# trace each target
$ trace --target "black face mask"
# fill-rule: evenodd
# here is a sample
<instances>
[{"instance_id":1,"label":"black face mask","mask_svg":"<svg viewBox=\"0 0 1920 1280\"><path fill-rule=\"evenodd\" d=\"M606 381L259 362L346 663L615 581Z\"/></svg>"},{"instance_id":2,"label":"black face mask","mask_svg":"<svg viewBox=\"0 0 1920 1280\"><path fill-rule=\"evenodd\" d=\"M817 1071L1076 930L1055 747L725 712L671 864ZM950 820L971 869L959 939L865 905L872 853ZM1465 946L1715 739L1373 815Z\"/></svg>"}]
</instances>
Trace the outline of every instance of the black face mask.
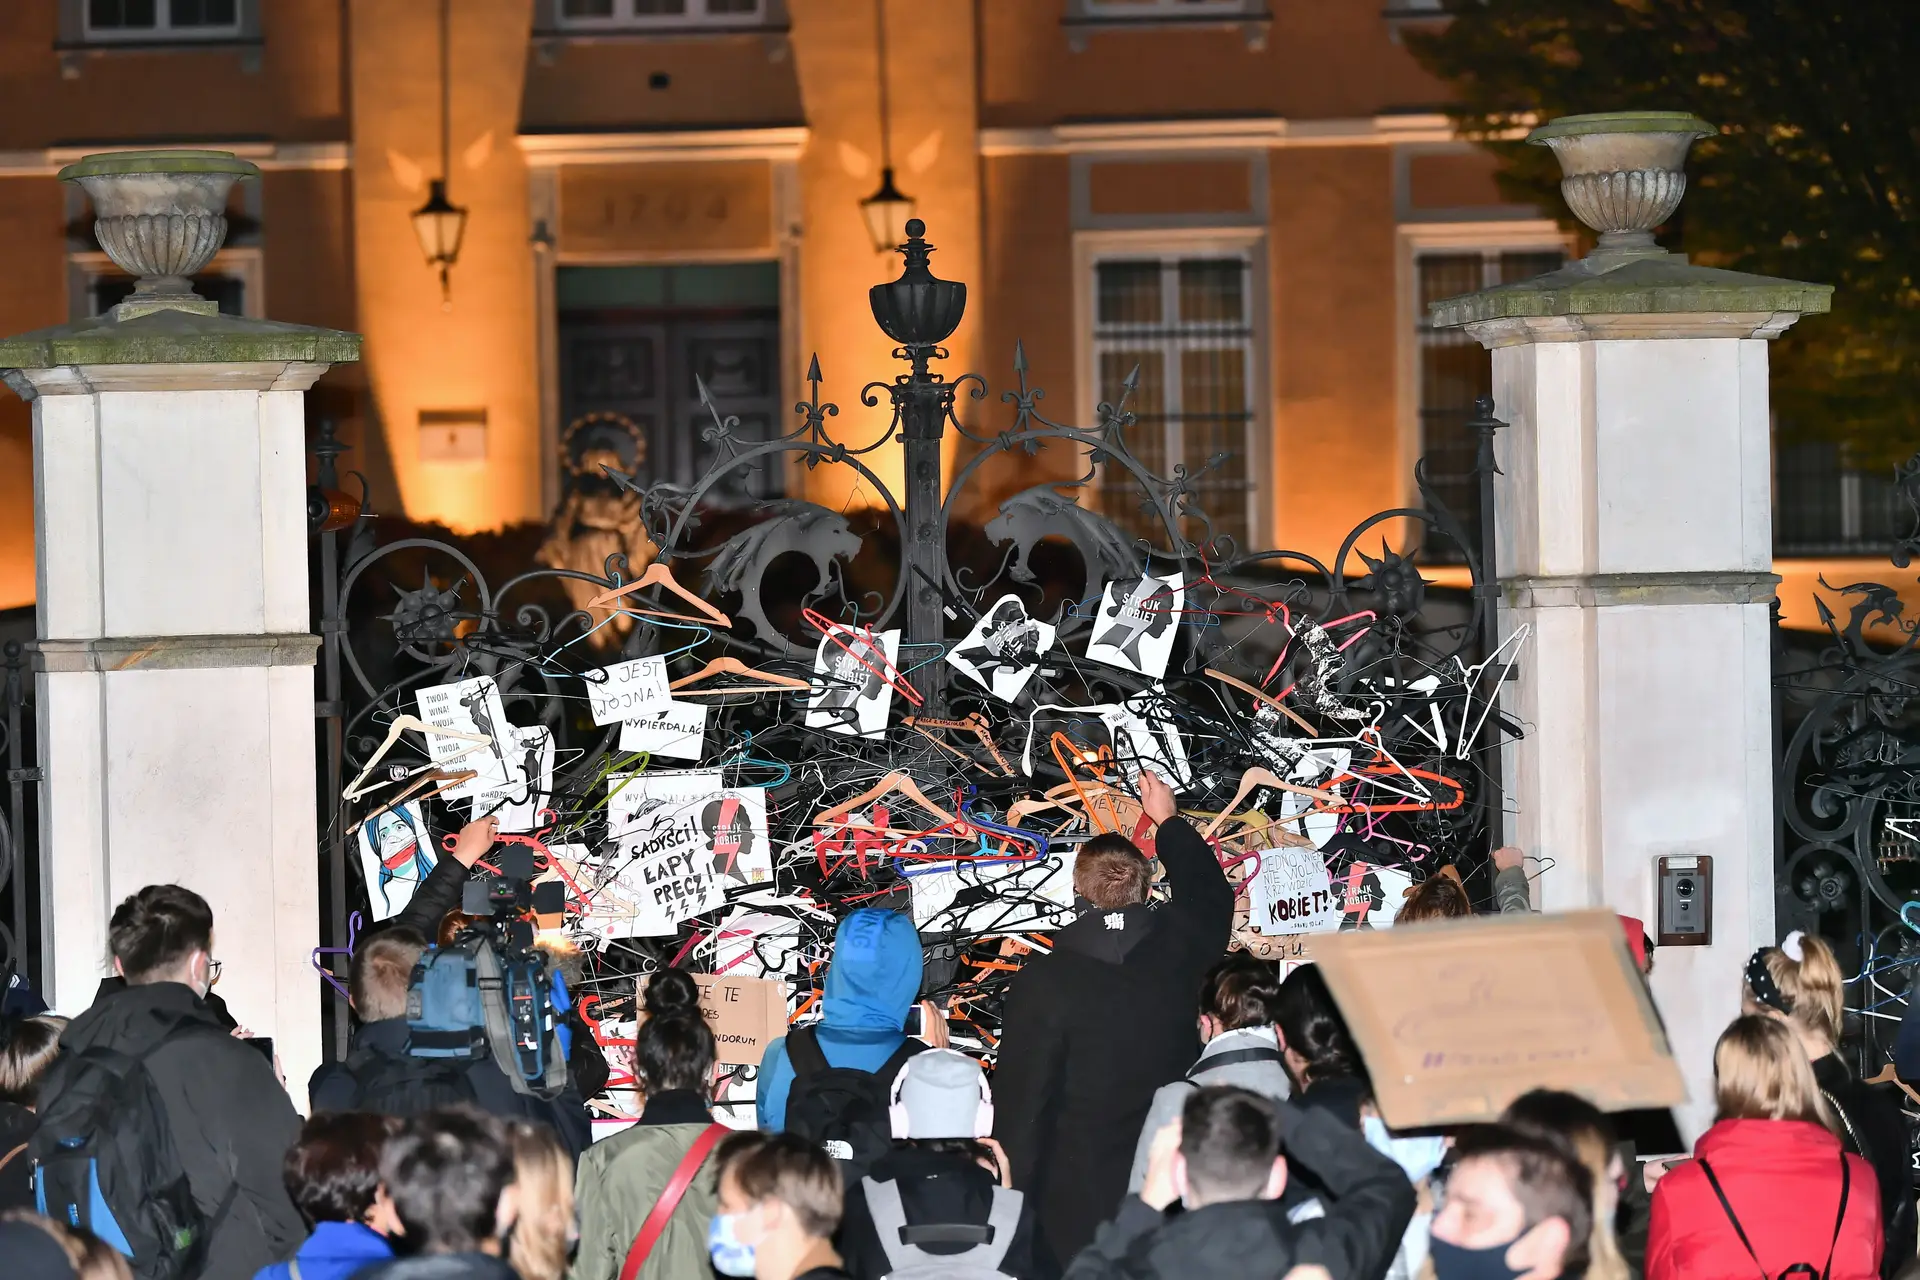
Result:
<instances>
[{"instance_id":1,"label":"black face mask","mask_svg":"<svg viewBox=\"0 0 1920 1280\"><path fill-rule=\"evenodd\" d=\"M1430 1240L1430 1256L1433 1263L1436 1280L1515 1280L1524 1273L1513 1268L1506 1261L1506 1253L1516 1241L1509 1241L1480 1249L1468 1249L1448 1243L1436 1237Z\"/></svg>"}]
</instances>

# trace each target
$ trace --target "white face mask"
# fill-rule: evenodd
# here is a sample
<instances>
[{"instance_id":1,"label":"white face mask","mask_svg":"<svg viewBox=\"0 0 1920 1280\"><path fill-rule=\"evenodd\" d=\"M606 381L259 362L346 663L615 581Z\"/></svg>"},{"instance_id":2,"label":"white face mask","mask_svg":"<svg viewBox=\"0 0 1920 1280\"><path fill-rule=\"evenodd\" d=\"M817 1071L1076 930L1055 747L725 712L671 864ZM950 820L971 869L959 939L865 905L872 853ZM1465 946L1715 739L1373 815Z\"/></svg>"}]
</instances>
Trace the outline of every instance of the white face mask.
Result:
<instances>
[{"instance_id":1,"label":"white face mask","mask_svg":"<svg viewBox=\"0 0 1920 1280\"><path fill-rule=\"evenodd\" d=\"M722 1275L733 1277L750 1277L754 1275L756 1259L754 1247L739 1240L735 1232L737 1214L715 1214L710 1223L707 1245L713 1267Z\"/></svg>"}]
</instances>

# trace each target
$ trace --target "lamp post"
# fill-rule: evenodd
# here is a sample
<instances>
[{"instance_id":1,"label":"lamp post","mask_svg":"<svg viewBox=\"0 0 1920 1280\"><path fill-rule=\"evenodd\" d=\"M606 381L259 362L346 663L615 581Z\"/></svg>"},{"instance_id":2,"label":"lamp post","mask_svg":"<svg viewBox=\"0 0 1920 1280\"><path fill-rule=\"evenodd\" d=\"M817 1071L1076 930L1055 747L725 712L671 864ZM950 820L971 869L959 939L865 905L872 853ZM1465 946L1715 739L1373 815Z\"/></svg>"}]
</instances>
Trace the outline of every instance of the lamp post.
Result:
<instances>
[{"instance_id":1,"label":"lamp post","mask_svg":"<svg viewBox=\"0 0 1920 1280\"><path fill-rule=\"evenodd\" d=\"M954 399L954 385L928 367L930 360L947 355L939 346L958 326L966 307L966 284L937 279L930 271L924 221L914 217L905 222L906 241L896 247L905 259L900 278L869 289L870 309L881 330L902 346L896 354L910 363L910 372L897 376L888 388L904 447L905 476L904 515L901 546L907 593L907 640L911 643L939 643L944 635L943 588L947 572L941 442ZM926 701L925 715L944 715L944 663L932 662L918 668L920 690Z\"/></svg>"},{"instance_id":2,"label":"lamp post","mask_svg":"<svg viewBox=\"0 0 1920 1280\"><path fill-rule=\"evenodd\" d=\"M450 309L449 270L457 260L468 210L449 201L446 190L450 172L450 61L449 0L441 0L439 20L441 109L440 177L431 180L427 201L409 216L429 266L438 269L443 298L443 308Z\"/></svg>"},{"instance_id":3,"label":"lamp post","mask_svg":"<svg viewBox=\"0 0 1920 1280\"><path fill-rule=\"evenodd\" d=\"M914 233L908 229L914 220L915 200L900 191L896 185L890 150L890 118L887 73L887 52L885 18L885 0L876 0L879 105L882 167L880 184L874 193L859 203L877 254L891 252Z\"/></svg>"}]
</instances>

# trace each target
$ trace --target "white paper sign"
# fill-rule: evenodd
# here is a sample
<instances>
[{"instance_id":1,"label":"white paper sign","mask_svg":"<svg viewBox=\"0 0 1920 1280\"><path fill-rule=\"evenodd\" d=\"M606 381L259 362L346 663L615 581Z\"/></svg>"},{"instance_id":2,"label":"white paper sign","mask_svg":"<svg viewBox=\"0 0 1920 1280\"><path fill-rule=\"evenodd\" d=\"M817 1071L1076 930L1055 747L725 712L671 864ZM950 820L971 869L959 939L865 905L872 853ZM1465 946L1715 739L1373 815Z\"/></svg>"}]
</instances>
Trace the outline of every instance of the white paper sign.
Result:
<instances>
[{"instance_id":1,"label":"white paper sign","mask_svg":"<svg viewBox=\"0 0 1920 1280\"><path fill-rule=\"evenodd\" d=\"M595 725L602 726L625 722L643 715L671 699L665 659L659 656L649 656L618 663L587 673L585 680L591 712Z\"/></svg>"},{"instance_id":2,"label":"white paper sign","mask_svg":"<svg viewBox=\"0 0 1920 1280\"><path fill-rule=\"evenodd\" d=\"M894 689L882 673L896 670L900 630L881 632L846 631L823 637L817 650L813 686L808 701L806 725L852 736L878 737L884 734Z\"/></svg>"},{"instance_id":3,"label":"white paper sign","mask_svg":"<svg viewBox=\"0 0 1920 1280\"><path fill-rule=\"evenodd\" d=\"M411 802L393 807L362 824L357 834L357 844L372 916L377 921L390 919L406 908L417 889L437 864L438 856L419 804Z\"/></svg>"},{"instance_id":4,"label":"white paper sign","mask_svg":"<svg viewBox=\"0 0 1920 1280\"><path fill-rule=\"evenodd\" d=\"M619 849L613 879L619 881L619 911L596 912L598 931L605 937L672 935L681 921L719 907L728 888L772 882L772 866L764 788L725 788L718 770L610 778L609 824Z\"/></svg>"},{"instance_id":5,"label":"white paper sign","mask_svg":"<svg viewBox=\"0 0 1920 1280\"><path fill-rule=\"evenodd\" d=\"M519 752L526 783L517 790L488 791L471 798L470 818L478 818L491 814L498 818L500 832L523 833L539 829L539 811L548 805L551 796L555 746L552 732L545 725L513 726L511 731Z\"/></svg>"},{"instance_id":6,"label":"white paper sign","mask_svg":"<svg viewBox=\"0 0 1920 1280\"><path fill-rule=\"evenodd\" d=\"M466 799L488 792L518 793L525 787L525 769L495 681L488 676L478 676L450 684L418 689L416 697L420 718L435 726L487 736L491 742L471 751L478 743L428 733L426 745L435 764L451 769L475 770L477 777L442 793L449 801Z\"/></svg>"},{"instance_id":7,"label":"white paper sign","mask_svg":"<svg viewBox=\"0 0 1920 1280\"><path fill-rule=\"evenodd\" d=\"M647 752L654 755L692 761L698 760L704 751L709 706L703 702L672 700L646 708L636 717L623 721L619 741L620 750L628 752Z\"/></svg>"},{"instance_id":8,"label":"white paper sign","mask_svg":"<svg viewBox=\"0 0 1920 1280\"><path fill-rule=\"evenodd\" d=\"M1092 629L1086 653L1087 659L1159 679L1164 675L1173 647L1176 628L1184 602L1184 591L1179 574L1162 577L1147 577L1108 583Z\"/></svg>"},{"instance_id":9,"label":"white paper sign","mask_svg":"<svg viewBox=\"0 0 1920 1280\"><path fill-rule=\"evenodd\" d=\"M1039 667L1040 660L1054 645L1056 629L1050 624L1033 620L1019 596L1006 594L976 622L965 639L948 655L949 666L984 687L994 698L1011 703L1017 699Z\"/></svg>"},{"instance_id":10,"label":"white paper sign","mask_svg":"<svg viewBox=\"0 0 1920 1280\"><path fill-rule=\"evenodd\" d=\"M1136 785L1141 768L1153 769L1177 791L1189 789L1194 783L1184 744L1174 720L1158 715L1160 699L1144 693L1116 707L1109 705L1100 708L1101 721L1106 725L1122 775L1130 785Z\"/></svg>"},{"instance_id":11,"label":"white paper sign","mask_svg":"<svg viewBox=\"0 0 1920 1280\"><path fill-rule=\"evenodd\" d=\"M1343 899L1334 890L1323 857L1312 848L1279 847L1259 851L1256 871L1249 879L1249 923L1255 932L1271 936L1338 930L1341 924Z\"/></svg>"}]
</instances>

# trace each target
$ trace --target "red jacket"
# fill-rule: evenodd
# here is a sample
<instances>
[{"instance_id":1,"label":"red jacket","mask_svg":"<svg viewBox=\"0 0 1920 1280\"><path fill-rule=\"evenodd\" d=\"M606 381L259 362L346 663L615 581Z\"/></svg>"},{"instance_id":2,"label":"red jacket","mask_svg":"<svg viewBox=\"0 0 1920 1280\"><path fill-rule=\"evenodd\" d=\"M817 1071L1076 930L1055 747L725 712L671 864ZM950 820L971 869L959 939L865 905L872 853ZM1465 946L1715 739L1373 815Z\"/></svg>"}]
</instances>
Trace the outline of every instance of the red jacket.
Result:
<instances>
[{"instance_id":1,"label":"red jacket","mask_svg":"<svg viewBox=\"0 0 1920 1280\"><path fill-rule=\"evenodd\" d=\"M1651 1208L1645 1280L1754 1280L1761 1271L1774 1278L1793 1263L1808 1262L1819 1272L1832 1250L1832 1280L1878 1280L1883 1238L1877 1180L1870 1163L1858 1156L1844 1155L1852 1176L1837 1245L1833 1240L1840 1196L1842 1148L1838 1138L1819 1125L1804 1121L1722 1120L1696 1143L1694 1160L1676 1166L1656 1185ZM1748 1254L1699 1162L1708 1161L1759 1260Z\"/></svg>"}]
</instances>

